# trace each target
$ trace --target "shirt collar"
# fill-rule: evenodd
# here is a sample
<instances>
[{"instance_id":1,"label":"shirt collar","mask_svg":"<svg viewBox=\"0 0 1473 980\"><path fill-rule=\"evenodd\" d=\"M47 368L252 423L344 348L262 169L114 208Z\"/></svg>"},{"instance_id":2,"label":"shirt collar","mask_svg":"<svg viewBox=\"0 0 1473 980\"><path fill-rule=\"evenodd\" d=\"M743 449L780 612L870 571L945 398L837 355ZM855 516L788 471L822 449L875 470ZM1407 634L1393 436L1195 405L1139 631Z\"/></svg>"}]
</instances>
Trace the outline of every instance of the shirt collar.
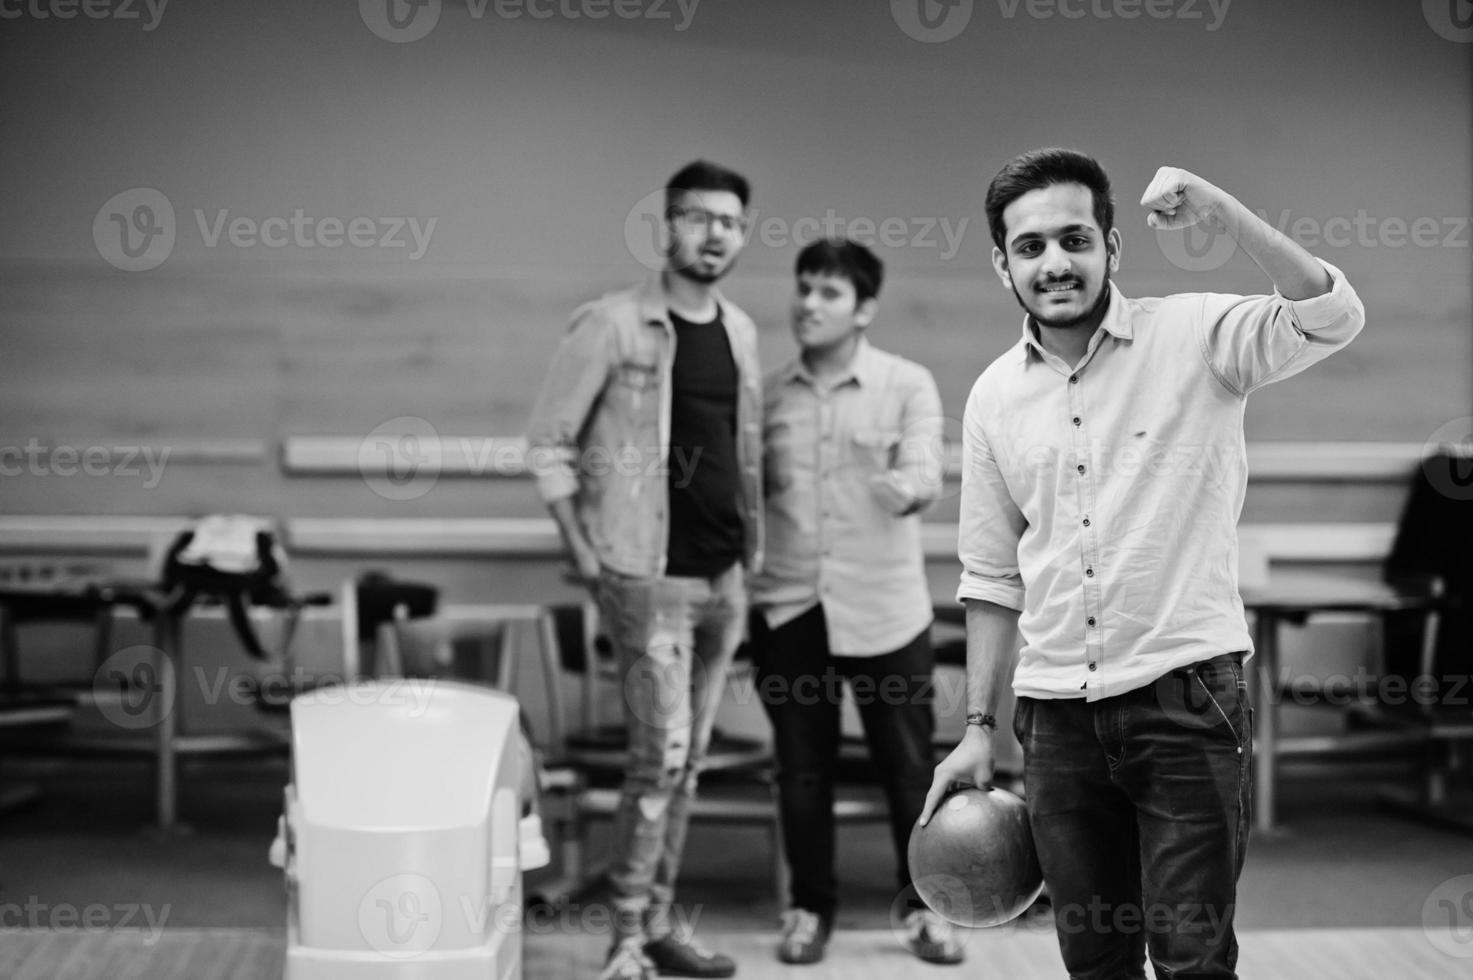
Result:
<instances>
[{"instance_id":1,"label":"shirt collar","mask_svg":"<svg viewBox=\"0 0 1473 980\"><path fill-rule=\"evenodd\" d=\"M835 388L852 381L863 387L877 384L879 380L876 352L868 342L866 336L860 335L855 351L844 373L837 375L828 386ZM780 372L779 379L784 384L800 381L816 386L817 381L804 364L800 353Z\"/></svg>"},{"instance_id":2,"label":"shirt collar","mask_svg":"<svg viewBox=\"0 0 1473 980\"><path fill-rule=\"evenodd\" d=\"M664 285L662 272L654 272L646 279L640 288L638 299L642 320L646 325L671 327L668 296ZM727 303L723 295L713 285L711 292L724 321L728 320Z\"/></svg>"},{"instance_id":3,"label":"shirt collar","mask_svg":"<svg viewBox=\"0 0 1473 980\"><path fill-rule=\"evenodd\" d=\"M1133 337L1133 326L1125 311L1126 299L1112 280L1109 284L1110 298L1106 312L1097 331L1102 330L1118 340L1130 341ZM1022 351L1024 363L1028 362L1033 354L1042 359L1045 352L1039 341L1030 315L1025 314L1022 327L1023 341Z\"/></svg>"}]
</instances>

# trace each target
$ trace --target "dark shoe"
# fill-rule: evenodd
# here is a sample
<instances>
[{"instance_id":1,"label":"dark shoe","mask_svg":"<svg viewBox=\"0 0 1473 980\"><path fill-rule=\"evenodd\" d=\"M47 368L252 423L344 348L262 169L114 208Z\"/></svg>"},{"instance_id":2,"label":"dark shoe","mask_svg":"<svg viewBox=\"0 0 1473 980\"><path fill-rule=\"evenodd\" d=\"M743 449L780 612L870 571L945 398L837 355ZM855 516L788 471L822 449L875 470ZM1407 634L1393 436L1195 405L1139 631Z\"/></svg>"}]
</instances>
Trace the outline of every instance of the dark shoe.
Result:
<instances>
[{"instance_id":1,"label":"dark shoe","mask_svg":"<svg viewBox=\"0 0 1473 980\"><path fill-rule=\"evenodd\" d=\"M670 933L658 939L648 941L643 948L644 955L653 963L662 977L725 978L733 976L736 971L736 964L730 957L710 951L692 937Z\"/></svg>"},{"instance_id":2,"label":"dark shoe","mask_svg":"<svg viewBox=\"0 0 1473 980\"><path fill-rule=\"evenodd\" d=\"M643 954L643 938L636 936L622 939L614 945L604 966L595 980L655 980L656 972L654 964Z\"/></svg>"},{"instance_id":3,"label":"dark shoe","mask_svg":"<svg viewBox=\"0 0 1473 980\"><path fill-rule=\"evenodd\" d=\"M964 959L964 951L953 926L934 912L927 910L915 910L905 917L905 925L907 932L907 948L916 956L925 962L948 965L961 963Z\"/></svg>"},{"instance_id":4,"label":"dark shoe","mask_svg":"<svg viewBox=\"0 0 1473 980\"><path fill-rule=\"evenodd\" d=\"M828 924L816 913L795 907L784 912L782 916L782 936L778 949L778 957L782 962L792 964L811 964L819 962L823 959L830 930Z\"/></svg>"}]
</instances>

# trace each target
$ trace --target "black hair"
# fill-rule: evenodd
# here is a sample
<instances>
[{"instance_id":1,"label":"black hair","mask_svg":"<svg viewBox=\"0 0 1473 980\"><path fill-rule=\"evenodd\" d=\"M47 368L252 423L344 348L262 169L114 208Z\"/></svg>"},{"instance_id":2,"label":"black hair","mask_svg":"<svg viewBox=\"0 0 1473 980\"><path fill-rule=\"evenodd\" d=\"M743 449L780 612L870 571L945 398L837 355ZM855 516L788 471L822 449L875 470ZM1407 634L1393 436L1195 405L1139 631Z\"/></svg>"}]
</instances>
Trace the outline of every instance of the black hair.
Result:
<instances>
[{"instance_id":1,"label":"black hair","mask_svg":"<svg viewBox=\"0 0 1473 980\"><path fill-rule=\"evenodd\" d=\"M737 195L744 209L749 205L750 187L746 178L731 170L706 160L698 160L686 165L670 178L665 188L667 209L676 205L678 197L685 192L698 190L713 191L728 191Z\"/></svg>"},{"instance_id":2,"label":"black hair","mask_svg":"<svg viewBox=\"0 0 1473 980\"><path fill-rule=\"evenodd\" d=\"M824 239L811 243L799 253L796 264L796 275L823 274L839 276L847 279L853 284L856 295L856 305L877 296L883 281L884 269L882 262L868 247L846 239Z\"/></svg>"},{"instance_id":3,"label":"black hair","mask_svg":"<svg viewBox=\"0 0 1473 980\"><path fill-rule=\"evenodd\" d=\"M1006 230L1003 213L1007 206L1027 193L1057 184L1074 183L1082 185L1091 192L1093 200L1093 214L1102 234L1107 234L1113 229L1114 205L1110 183L1105 171L1095 159L1077 151L1060 148L1044 148L1025 153L1010 161L991 181L986 194L985 209L991 235L995 245L1005 251Z\"/></svg>"}]
</instances>

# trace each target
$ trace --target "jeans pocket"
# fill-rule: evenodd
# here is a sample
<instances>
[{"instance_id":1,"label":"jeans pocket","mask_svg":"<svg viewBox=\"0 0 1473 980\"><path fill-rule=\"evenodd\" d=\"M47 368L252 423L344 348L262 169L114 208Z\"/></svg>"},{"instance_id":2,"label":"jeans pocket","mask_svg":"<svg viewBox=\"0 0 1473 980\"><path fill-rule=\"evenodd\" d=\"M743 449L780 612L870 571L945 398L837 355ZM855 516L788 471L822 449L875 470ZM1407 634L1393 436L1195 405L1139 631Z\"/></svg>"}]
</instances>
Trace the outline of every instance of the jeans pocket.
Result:
<instances>
[{"instance_id":1,"label":"jeans pocket","mask_svg":"<svg viewBox=\"0 0 1473 980\"><path fill-rule=\"evenodd\" d=\"M1223 656L1198 664L1192 671L1192 676L1214 713L1221 721L1224 728L1231 733L1240 748L1245 747L1251 737L1246 691L1241 664L1231 656Z\"/></svg>"},{"instance_id":2,"label":"jeans pocket","mask_svg":"<svg viewBox=\"0 0 1473 980\"><path fill-rule=\"evenodd\" d=\"M1025 697L1017 697L1015 703L1012 724L1013 733L1020 744L1026 746L1025 735L1028 729L1027 715L1031 713L1032 699Z\"/></svg>"}]
</instances>

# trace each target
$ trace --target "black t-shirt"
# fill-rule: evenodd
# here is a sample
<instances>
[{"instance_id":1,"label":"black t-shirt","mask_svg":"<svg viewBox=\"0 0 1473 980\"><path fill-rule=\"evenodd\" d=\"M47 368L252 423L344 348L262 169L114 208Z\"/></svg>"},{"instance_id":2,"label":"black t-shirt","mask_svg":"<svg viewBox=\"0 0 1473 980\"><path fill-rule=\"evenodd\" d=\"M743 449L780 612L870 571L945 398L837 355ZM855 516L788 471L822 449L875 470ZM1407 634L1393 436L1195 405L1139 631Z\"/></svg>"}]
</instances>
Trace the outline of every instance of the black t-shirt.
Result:
<instances>
[{"instance_id":1,"label":"black t-shirt","mask_svg":"<svg viewBox=\"0 0 1473 980\"><path fill-rule=\"evenodd\" d=\"M706 323L693 323L671 313L670 317L675 333L675 355L672 369L671 434L668 462L670 520L666 575L712 577L723 572L743 557L743 530L739 502L739 469L736 450L738 372L719 310L716 318Z\"/></svg>"}]
</instances>

